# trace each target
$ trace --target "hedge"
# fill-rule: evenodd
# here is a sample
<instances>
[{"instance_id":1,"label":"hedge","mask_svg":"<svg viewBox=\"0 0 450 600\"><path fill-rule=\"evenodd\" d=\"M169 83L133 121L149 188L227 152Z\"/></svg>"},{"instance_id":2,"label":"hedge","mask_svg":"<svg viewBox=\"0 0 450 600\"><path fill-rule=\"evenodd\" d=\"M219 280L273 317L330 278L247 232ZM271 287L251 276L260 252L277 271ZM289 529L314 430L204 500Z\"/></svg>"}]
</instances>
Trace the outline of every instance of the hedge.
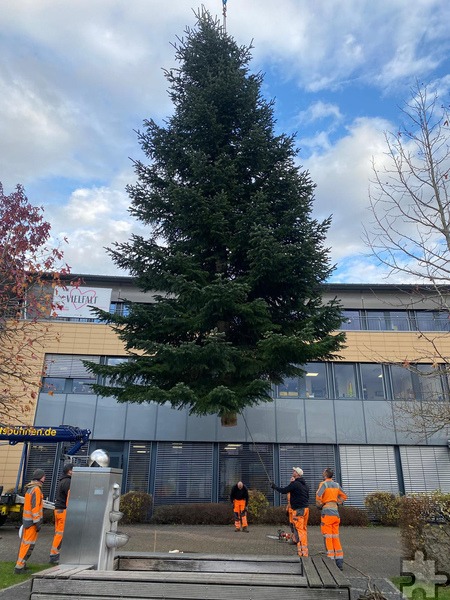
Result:
<instances>
[{"instance_id":1,"label":"hedge","mask_svg":"<svg viewBox=\"0 0 450 600\"><path fill-rule=\"evenodd\" d=\"M234 517L231 504L225 503L195 503L191 504L168 505L156 507L150 523L157 524L209 525L228 525L233 523ZM271 525L287 527L289 523L285 507L269 507L257 513L248 511L249 524ZM342 526L368 526L369 522L366 511L350 506L339 507ZM310 506L309 525L314 526L320 525L320 511L314 506Z\"/></svg>"}]
</instances>

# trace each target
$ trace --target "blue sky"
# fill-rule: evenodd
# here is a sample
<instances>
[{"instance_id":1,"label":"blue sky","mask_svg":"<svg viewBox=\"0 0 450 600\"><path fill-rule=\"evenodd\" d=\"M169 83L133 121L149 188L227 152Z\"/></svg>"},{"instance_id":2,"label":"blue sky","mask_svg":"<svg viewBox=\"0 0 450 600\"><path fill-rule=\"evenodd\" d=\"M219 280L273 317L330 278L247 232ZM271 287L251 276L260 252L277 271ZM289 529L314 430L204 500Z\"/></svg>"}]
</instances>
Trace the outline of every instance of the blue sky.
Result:
<instances>
[{"instance_id":1,"label":"blue sky","mask_svg":"<svg viewBox=\"0 0 450 600\"><path fill-rule=\"evenodd\" d=\"M162 68L174 66L174 52L171 43L196 21L192 11L200 6L191 0L63 0L0 0L0 180L8 194L20 182L34 204L43 205L55 238L69 240L64 257L75 273L120 274L103 248L143 230L129 215L125 186L135 180L130 158L141 158L135 131L146 117L159 121L172 112ZM346 282L382 282L386 274L367 254L362 238L363 224L369 220L368 195L372 156L382 161L385 131L396 131L401 121L400 110L416 80L437 89L448 102L450 85L450 2L446 0L345 0L227 0L227 30L240 44L254 43L252 69L265 73L263 91L267 98L275 98L276 131L297 134L300 164L309 171L317 186L314 213L319 219L334 215L328 238L332 261L338 265L332 280ZM222 0L203 0L203 5L214 14L222 15Z\"/></svg>"}]
</instances>

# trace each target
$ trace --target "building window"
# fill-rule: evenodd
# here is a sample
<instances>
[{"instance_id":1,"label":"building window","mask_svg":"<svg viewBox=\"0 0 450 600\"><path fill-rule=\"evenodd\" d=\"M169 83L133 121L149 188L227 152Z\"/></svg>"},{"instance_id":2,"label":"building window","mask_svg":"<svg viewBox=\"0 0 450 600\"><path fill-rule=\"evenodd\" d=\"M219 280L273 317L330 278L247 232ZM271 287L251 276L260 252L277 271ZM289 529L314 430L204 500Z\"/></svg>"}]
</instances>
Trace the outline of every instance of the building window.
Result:
<instances>
[{"instance_id":1,"label":"building window","mask_svg":"<svg viewBox=\"0 0 450 600\"><path fill-rule=\"evenodd\" d=\"M387 398L384 388L384 376L382 364L361 363L360 367L363 397L366 400L378 400Z\"/></svg>"},{"instance_id":2,"label":"building window","mask_svg":"<svg viewBox=\"0 0 450 600\"><path fill-rule=\"evenodd\" d=\"M247 488L261 491L265 494L271 504L273 502L273 492L268 481L268 476L273 480L273 445L261 443L254 444L246 443L221 443L219 446L219 501L228 502L231 489L238 481L242 481Z\"/></svg>"},{"instance_id":3,"label":"building window","mask_svg":"<svg viewBox=\"0 0 450 600\"><path fill-rule=\"evenodd\" d=\"M387 318L387 313L384 311L379 311L373 310L371 311L366 311L364 315L365 329L372 331L385 331L390 329Z\"/></svg>"},{"instance_id":4,"label":"building window","mask_svg":"<svg viewBox=\"0 0 450 600\"><path fill-rule=\"evenodd\" d=\"M299 397L299 377L294 377L292 378L287 378L282 382L284 383L277 386L277 397Z\"/></svg>"},{"instance_id":5,"label":"building window","mask_svg":"<svg viewBox=\"0 0 450 600\"><path fill-rule=\"evenodd\" d=\"M157 446L154 505L187 503L212 502L213 448L212 444L207 443L165 442L159 442Z\"/></svg>"},{"instance_id":6,"label":"building window","mask_svg":"<svg viewBox=\"0 0 450 600\"><path fill-rule=\"evenodd\" d=\"M342 313L343 321L340 328L342 330L361 330L362 328L360 314L360 310L343 310Z\"/></svg>"},{"instance_id":7,"label":"building window","mask_svg":"<svg viewBox=\"0 0 450 600\"><path fill-rule=\"evenodd\" d=\"M326 363L308 363L302 367L305 371L305 375L299 379L299 395L303 398L328 398L326 378Z\"/></svg>"},{"instance_id":8,"label":"building window","mask_svg":"<svg viewBox=\"0 0 450 600\"><path fill-rule=\"evenodd\" d=\"M55 393L64 393L65 389L66 379L64 378L48 377L44 377L42 384L42 392L47 393L51 395Z\"/></svg>"},{"instance_id":9,"label":"building window","mask_svg":"<svg viewBox=\"0 0 450 600\"><path fill-rule=\"evenodd\" d=\"M110 313L113 314L120 316L128 316L130 311L130 305L123 302L111 302L110 307Z\"/></svg>"},{"instance_id":10,"label":"building window","mask_svg":"<svg viewBox=\"0 0 450 600\"><path fill-rule=\"evenodd\" d=\"M415 311L415 323L418 331L450 331L450 322L449 318L450 316L448 312L432 311Z\"/></svg>"},{"instance_id":11,"label":"building window","mask_svg":"<svg viewBox=\"0 0 450 600\"><path fill-rule=\"evenodd\" d=\"M388 311L387 315L387 324L389 330L398 331L409 331L412 329L410 323L409 313L406 311Z\"/></svg>"},{"instance_id":12,"label":"building window","mask_svg":"<svg viewBox=\"0 0 450 600\"><path fill-rule=\"evenodd\" d=\"M419 386L417 385L417 381L413 381L413 373L408 369L399 365L390 365L393 393L393 398L396 400L413 400L420 399Z\"/></svg>"},{"instance_id":13,"label":"building window","mask_svg":"<svg viewBox=\"0 0 450 600\"><path fill-rule=\"evenodd\" d=\"M92 393L92 385L96 383L96 378L84 379L72 379L72 392L80 394L88 394Z\"/></svg>"},{"instance_id":14,"label":"building window","mask_svg":"<svg viewBox=\"0 0 450 600\"><path fill-rule=\"evenodd\" d=\"M444 399L443 382L440 375L440 370L435 368L429 364L421 364L416 366L417 373L413 374L418 380L418 386L420 390L420 398L425 401L440 401Z\"/></svg>"},{"instance_id":15,"label":"building window","mask_svg":"<svg viewBox=\"0 0 450 600\"><path fill-rule=\"evenodd\" d=\"M335 390L337 398L354 398L358 397L357 390L355 368L355 364L351 363L334 363L333 366Z\"/></svg>"}]
</instances>

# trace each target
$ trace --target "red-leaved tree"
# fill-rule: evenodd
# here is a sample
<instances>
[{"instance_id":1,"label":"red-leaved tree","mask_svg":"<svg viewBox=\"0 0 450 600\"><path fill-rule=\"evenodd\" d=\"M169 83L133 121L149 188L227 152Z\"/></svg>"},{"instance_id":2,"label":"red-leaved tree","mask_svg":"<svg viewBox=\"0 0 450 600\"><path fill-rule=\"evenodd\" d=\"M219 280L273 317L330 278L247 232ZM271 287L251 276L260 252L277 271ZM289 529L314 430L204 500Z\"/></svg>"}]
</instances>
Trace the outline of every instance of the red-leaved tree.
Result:
<instances>
[{"instance_id":1,"label":"red-leaved tree","mask_svg":"<svg viewBox=\"0 0 450 600\"><path fill-rule=\"evenodd\" d=\"M50 225L43 217L43 208L33 206L28 200L22 186L18 185L13 193L6 195L0 182L0 422L23 421L28 419L39 389L41 377L42 352L44 345L52 335L48 320L53 310L53 287L61 285L60 278L69 272L69 267L62 263L63 254L60 248L50 247Z\"/></svg>"}]
</instances>

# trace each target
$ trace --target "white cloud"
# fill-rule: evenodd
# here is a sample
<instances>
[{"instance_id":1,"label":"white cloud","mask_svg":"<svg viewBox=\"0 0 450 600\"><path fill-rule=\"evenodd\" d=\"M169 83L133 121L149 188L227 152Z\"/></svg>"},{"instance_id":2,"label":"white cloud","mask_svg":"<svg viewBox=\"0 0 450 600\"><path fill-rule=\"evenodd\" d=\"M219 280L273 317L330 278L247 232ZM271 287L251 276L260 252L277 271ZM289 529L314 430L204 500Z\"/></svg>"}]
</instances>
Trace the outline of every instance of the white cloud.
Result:
<instances>
[{"instance_id":1,"label":"white cloud","mask_svg":"<svg viewBox=\"0 0 450 600\"><path fill-rule=\"evenodd\" d=\"M368 193L369 181L372 175L371 160L373 156L383 157L385 149L383 133L390 125L382 119L358 119L349 128L346 135L335 144L315 153L302 164L310 171L312 179L317 185L315 196L314 211L318 218L323 219L333 214L332 222L326 244L331 247L332 262L340 262L349 257L359 256L360 260L368 251L362 240L363 224L367 224L370 219Z\"/></svg>"},{"instance_id":2,"label":"white cloud","mask_svg":"<svg viewBox=\"0 0 450 600\"><path fill-rule=\"evenodd\" d=\"M66 251L67 262L78 271L112 273L116 269L103 250L115 240L123 241L140 226L127 214L129 200L124 190L126 184L134 181L128 158L141 155L134 130L140 128L144 118L162 119L172 110L162 69L175 65L172 43L195 20L192 10L202 4L220 17L221 0L204 0L193 6L192 0L163 1L159 0L38 0L0 0L0 56L0 179L7 190L19 182L27 186L55 179L71 182L59 193L58 204L47 204L46 217L52 222L54 234L67 234L70 243ZM227 27L240 44L254 41L252 68L260 68L284 82L295 82L307 99L307 91L344 89L349 81L385 90L410 81L413 76L422 77L448 56L450 11L449 0L383 0L313 1L285 0L274 2L229 0ZM336 126L353 119L344 105L319 99L297 114L300 123L321 125L298 141L312 153L305 163L318 185L316 211L323 217L335 213L329 238L335 261L361 251L361 222L367 219L367 194L371 155L381 152L384 121L373 119L355 120L341 140L336 140ZM440 89L449 89L448 75L440 80ZM299 92L292 85L290 102Z\"/></svg>"},{"instance_id":3,"label":"white cloud","mask_svg":"<svg viewBox=\"0 0 450 600\"><path fill-rule=\"evenodd\" d=\"M130 215L128 211L130 200L124 189L124 181L133 181L132 173L126 171L118 175L109 187L82 188L74 190L66 204L58 206L45 206L45 218L51 223L53 236L60 240L67 238L68 244L63 244L64 259L74 273L81 273L118 274L118 269L106 251L106 247L112 247L115 242L123 242L128 241L132 233L144 233L144 228L134 219Z\"/></svg>"},{"instance_id":4,"label":"white cloud","mask_svg":"<svg viewBox=\"0 0 450 600\"><path fill-rule=\"evenodd\" d=\"M383 87L395 83L394 78L404 80L415 75L424 75L440 61L446 58L449 47L448 26L450 19L450 4L445 0L418 0L412 3L408 0L399 0L394 3L389 0L379 0L375 2L357 0L317 2L299 2L295 0L282 0L262 6L261 0L249 0L238 7L229 9L231 31L238 30L240 39L248 39L252 30L256 38L255 55L261 62L271 60L277 69L287 78L296 78L300 86L313 91L341 85L349 79L357 79Z\"/></svg>"},{"instance_id":5,"label":"white cloud","mask_svg":"<svg viewBox=\"0 0 450 600\"><path fill-rule=\"evenodd\" d=\"M334 123L342 120L343 116L339 108L336 104L321 102L323 101L316 101L309 106L306 110L300 112L297 118L299 124L306 123L311 123L331 117Z\"/></svg>"}]
</instances>

